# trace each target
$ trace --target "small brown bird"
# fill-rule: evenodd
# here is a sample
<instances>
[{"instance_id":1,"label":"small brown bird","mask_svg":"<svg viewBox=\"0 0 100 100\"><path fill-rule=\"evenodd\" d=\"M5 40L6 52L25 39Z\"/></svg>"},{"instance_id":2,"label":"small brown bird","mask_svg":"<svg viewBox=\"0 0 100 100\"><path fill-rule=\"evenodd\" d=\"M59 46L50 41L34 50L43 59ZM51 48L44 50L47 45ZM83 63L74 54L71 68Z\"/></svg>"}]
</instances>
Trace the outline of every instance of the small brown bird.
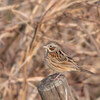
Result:
<instances>
[{"instance_id":1,"label":"small brown bird","mask_svg":"<svg viewBox=\"0 0 100 100\"><path fill-rule=\"evenodd\" d=\"M48 42L46 46L43 47L46 49L45 54L45 61L48 67L49 67L53 70L57 72L64 73L64 72L73 71L81 71L86 72L90 74L95 74L91 72L78 66L76 62L70 57L65 53L63 52L61 47L58 43L51 41L49 43Z\"/></svg>"}]
</instances>

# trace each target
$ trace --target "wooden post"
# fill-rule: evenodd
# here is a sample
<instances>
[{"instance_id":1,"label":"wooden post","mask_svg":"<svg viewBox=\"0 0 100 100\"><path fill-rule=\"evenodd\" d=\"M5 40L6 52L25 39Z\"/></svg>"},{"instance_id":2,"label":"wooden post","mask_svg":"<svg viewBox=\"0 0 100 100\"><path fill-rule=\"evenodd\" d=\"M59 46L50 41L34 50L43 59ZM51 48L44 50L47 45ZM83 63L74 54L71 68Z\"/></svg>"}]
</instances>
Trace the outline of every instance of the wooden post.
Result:
<instances>
[{"instance_id":1,"label":"wooden post","mask_svg":"<svg viewBox=\"0 0 100 100\"><path fill-rule=\"evenodd\" d=\"M54 78L59 74L58 73L54 73L56 74L51 75L44 79L39 83L37 88L38 88L39 93L42 99L43 100L74 100L74 97L73 99L72 94L70 96L70 92L71 92L68 86L68 84L65 76L61 74L57 79ZM56 80L52 80L54 79Z\"/></svg>"}]
</instances>

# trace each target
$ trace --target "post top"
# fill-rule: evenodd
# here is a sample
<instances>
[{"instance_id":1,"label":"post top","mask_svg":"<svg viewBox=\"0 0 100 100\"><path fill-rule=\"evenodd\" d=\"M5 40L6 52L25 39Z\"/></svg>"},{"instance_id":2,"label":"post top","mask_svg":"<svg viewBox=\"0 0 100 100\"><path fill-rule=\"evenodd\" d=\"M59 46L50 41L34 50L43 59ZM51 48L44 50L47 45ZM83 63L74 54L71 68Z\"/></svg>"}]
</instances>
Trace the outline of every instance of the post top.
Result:
<instances>
[{"instance_id":1,"label":"post top","mask_svg":"<svg viewBox=\"0 0 100 100\"><path fill-rule=\"evenodd\" d=\"M56 76L60 74L59 73L55 73L55 74L49 76L41 81L40 82L38 85L38 90L41 91L47 91L55 87L56 85L56 87L62 84L66 79L66 77L62 74L56 79L54 78L58 77ZM54 79L56 80L53 80Z\"/></svg>"}]
</instances>

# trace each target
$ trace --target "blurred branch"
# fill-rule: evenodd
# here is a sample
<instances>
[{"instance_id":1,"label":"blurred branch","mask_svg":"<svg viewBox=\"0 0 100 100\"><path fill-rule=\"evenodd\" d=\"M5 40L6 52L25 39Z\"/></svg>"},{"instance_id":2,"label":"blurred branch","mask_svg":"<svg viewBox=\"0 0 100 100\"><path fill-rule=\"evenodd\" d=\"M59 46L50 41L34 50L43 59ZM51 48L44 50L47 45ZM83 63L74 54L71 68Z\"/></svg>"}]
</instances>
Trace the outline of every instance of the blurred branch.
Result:
<instances>
[{"instance_id":1,"label":"blurred branch","mask_svg":"<svg viewBox=\"0 0 100 100\"><path fill-rule=\"evenodd\" d=\"M96 42L92 36L93 35L90 35L88 31L82 26L79 20L81 20L74 17L68 13L69 14L63 14L67 17L73 18L72 19L78 26L81 30L82 31L87 34L91 41L95 47L98 53L98 56L100 56L100 50Z\"/></svg>"},{"instance_id":2,"label":"blurred branch","mask_svg":"<svg viewBox=\"0 0 100 100\"><path fill-rule=\"evenodd\" d=\"M30 45L30 48L33 48L33 44L35 40L36 35L42 24L42 22L47 13L52 9L53 6L54 7L58 1L55 2L55 3L50 6L51 7L47 9L47 11L45 11L40 20L37 24L35 30L34 35L32 41Z\"/></svg>"},{"instance_id":3,"label":"blurred branch","mask_svg":"<svg viewBox=\"0 0 100 100\"><path fill-rule=\"evenodd\" d=\"M30 2L29 1L25 1L19 4L16 4L3 7L0 7L0 13L2 11L14 9L19 7L26 6L26 4L30 4ZM32 3L40 5L42 5L37 2L33 0L31 0L31 4Z\"/></svg>"},{"instance_id":4,"label":"blurred branch","mask_svg":"<svg viewBox=\"0 0 100 100\"><path fill-rule=\"evenodd\" d=\"M22 26L20 27L18 32L16 29L16 33L14 37L12 37L12 39L8 42L7 47L6 45L4 49L1 53L0 51L0 59L2 57L9 48L13 43L20 34L20 32L24 31L25 27L25 24L22 24L24 25L20 25Z\"/></svg>"}]
</instances>

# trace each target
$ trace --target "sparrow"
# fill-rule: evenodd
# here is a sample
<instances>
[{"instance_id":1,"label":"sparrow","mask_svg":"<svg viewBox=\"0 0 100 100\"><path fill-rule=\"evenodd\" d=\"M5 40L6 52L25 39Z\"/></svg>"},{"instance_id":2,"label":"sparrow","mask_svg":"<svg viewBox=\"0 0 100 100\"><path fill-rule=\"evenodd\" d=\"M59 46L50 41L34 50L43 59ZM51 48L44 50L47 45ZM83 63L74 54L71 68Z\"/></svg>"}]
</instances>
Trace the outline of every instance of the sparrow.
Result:
<instances>
[{"instance_id":1,"label":"sparrow","mask_svg":"<svg viewBox=\"0 0 100 100\"><path fill-rule=\"evenodd\" d=\"M45 51L44 59L46 60L44 60L48 67L54 71L61 73L73 71L84 72L86 72L90 74L94 75L94 73L85 69L81 68L83 67L78 66L78 64L72 59L74 58L69 57L62 49L61 45L56 42L52 41L48 42L45 46L44 45Z\"/></svg>"}]
</instances>

